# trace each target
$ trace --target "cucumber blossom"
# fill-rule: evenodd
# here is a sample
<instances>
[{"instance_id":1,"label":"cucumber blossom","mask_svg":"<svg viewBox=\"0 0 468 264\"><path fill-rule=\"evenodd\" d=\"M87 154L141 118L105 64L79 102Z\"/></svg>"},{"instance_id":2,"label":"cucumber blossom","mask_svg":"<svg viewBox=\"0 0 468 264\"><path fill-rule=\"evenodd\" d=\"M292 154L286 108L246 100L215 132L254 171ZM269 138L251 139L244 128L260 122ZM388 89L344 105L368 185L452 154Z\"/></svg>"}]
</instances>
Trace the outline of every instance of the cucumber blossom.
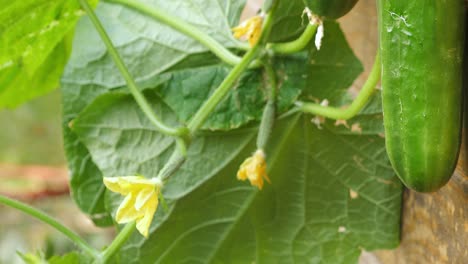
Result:
<instances>
[{"instance_id":1,"label":"cucumber blossom","mask_svg":"<svg viewBox=\"0 0 468 264\"><path fill-rule=\"evenodd\" d=\"M329 19L338 19L346 14L354 7L358 0L304 0L305 5L311 10L313 14Z\"/></svg>"},{"instance_id":2,"label":"cucumber blossom","mask_svg":"<svg viewBox=\"0 0 468 264\"><path fill-rule=\"evenodd\" d=\"M382 67L382 91L384 122L387 152L393 167L400 178L406 186L420 192L428 192L437 190L449 180L455 168L460 147L462 96L462 62L464 42L464 0L379 0L378 5L380 44Z\"/></svg>"}]
</instances>

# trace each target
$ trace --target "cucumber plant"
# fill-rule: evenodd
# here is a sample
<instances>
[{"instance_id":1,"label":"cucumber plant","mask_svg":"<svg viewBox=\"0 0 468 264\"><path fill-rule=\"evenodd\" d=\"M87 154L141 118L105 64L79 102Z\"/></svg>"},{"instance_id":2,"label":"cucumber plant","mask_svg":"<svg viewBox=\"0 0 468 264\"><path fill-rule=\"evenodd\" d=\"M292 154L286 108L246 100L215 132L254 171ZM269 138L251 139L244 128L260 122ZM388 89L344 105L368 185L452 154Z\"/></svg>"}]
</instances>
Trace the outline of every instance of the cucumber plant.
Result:
<instances>
[{"instance_id":1,"label":"cucumber plant","mask_svg":"<svg viewBox=\"0 0 468 264\"><path fill-rule=\"evenodd\" d=\"M63 257L64 261L107 263L179 263L193 260L204 263L322 263L355 263L362 249L392 248L398 245L402 186L386 157L381 99L375 88L383 73L385 124L389 154L398 174L409 187L425 191L441 187L454 163L458 142L453 138L438 142L434 130L448 137L459 133L458 91L440 90L441 96L434 95L437 85L455 87L460 76L457 70L462 39L455 40L463 30L457 23L460 14L454 6L444 9L438 0L412 25L407 12L417 13L418 4L382 0L379 5L382 43L367 81L355 100L350 100L346 90L363 69L335 20L350 11L357 1L287 0L266 1L263 12L239 24L239 19L245 0L205 0L203 9L192 1L136 0L109 0L100 2L59 0L47 6L41 0L9 3L0 14L0 34L9 49L0 49L0 105L2 89L10 95L25 72L42 80L47 72L48 87L58 81L57 72L61 73L64 139L71 176L72 195L77 205L99 226L118 226L120 232L101 252L52 218L19 202L0 196L0 202L23 211L55 227L79 247L80 251ZM445 155L424 168L433 170L432 184L421 184L419 176L410 180L400 169L401 165L411 172L424 157L436 157L431 154L421 155L423 141L434 149L443 149ZM394 94L410 87L424 87L412 102L409 96L399 99L387 92L397 85ZM54 49L72 51L66 68L53 65ZM401 100L405 104L404 121L396 131L398 111L392 112ZM399 136L406 136L403 155L399 155L398 142ZM439 36L449 23L457 24L454 32ZM405 127L414 115L419 131ZM41 13L48 14L32 25L26 22ZM420 46L419 50L403 46L410 39ZM444 78L427 71L432 63ZM76 35L72 47L69 41L71 27ZM409 141L418 133L424 134L420 141ZM434 122L421 123L423 113ZM430 76L428 85L421 84L424 75ZM24 17L17 24L13 18L23 13ZM425 21L437 14L438 23ZM28 37L41 40L29 46ZM32 68L22 67L36 57ZM434 108L439 101L449 108ZM450 116L445 124L440 120L444 114ZM305 27L304 12L311 16ZM430 58L424 57L431 51L436 53ZM412 115L406 108L421 113ZM435 62L447 63L446 69Z\"/></svg>"}]
</instances>

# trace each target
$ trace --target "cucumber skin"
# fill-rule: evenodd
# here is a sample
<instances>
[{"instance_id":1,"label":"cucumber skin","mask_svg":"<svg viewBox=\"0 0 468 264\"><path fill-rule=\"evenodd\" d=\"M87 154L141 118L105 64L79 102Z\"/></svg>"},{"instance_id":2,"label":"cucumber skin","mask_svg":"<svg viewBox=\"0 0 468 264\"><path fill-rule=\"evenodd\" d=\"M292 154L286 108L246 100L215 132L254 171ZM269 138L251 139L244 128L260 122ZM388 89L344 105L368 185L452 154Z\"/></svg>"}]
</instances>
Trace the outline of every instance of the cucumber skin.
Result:
<instances>
[{"instance_id":1,"label":"cucumber skin","mask_svg":"<svg viewBox=\"0 0 468 264\"><path fill-rule=\"evenodd\" d=\"M349 12L355 5L359 0L304 0L305 5L311 10L313 14L329 19L337 19L343 16Z\"/></svg>"},{"instance_id":2,"label":"cucumber skin","mask_svg":"<svg viewBox=\"0 0 468 264\"><path fill-rule=\"evenodd\" d=\"M464 41L464 0L378 0L380 43L380 50L382 61L382 92L386 148L393 168L406 186L420 192L429 192L436 191L448 182L456 166L461 140L462 90L462 64Z\"/></svg>"}]
</instances>

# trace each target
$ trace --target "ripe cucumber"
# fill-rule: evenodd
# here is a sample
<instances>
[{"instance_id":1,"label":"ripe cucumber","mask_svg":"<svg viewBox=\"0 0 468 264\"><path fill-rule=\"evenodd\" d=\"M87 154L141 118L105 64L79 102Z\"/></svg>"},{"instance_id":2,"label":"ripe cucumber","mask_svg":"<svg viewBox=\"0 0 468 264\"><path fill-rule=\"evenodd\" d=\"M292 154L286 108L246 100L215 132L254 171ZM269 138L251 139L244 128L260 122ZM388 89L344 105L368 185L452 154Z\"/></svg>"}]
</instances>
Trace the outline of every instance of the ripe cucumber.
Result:
<instances>
[{"instance_id":1,"label":"ripe cucumber","mask_svg":"<svg viewBox=\"0 0 468 264\"><path fill-rule=\"evenodd\" d=\"M305 5L311 10L313 14L326 18L331 19L337 19L343 16L349 12L354 6L358 0L304 0Z\"/></svg>"},{"instance_id":2,"label":"ripe cucumber","mask_svg":"<svg viewBox=\"0 0 468 264\"><path fill-rule=\"evenodd\" d=\"M382 92L386 148L393 168L406 186L419 192L430 192L438 189L448 182L456 166L461 140L462 78L462 64L464 41L464 0L379 0L378 4L381 60L382 64Z\"/></svg>"}]
</instances>

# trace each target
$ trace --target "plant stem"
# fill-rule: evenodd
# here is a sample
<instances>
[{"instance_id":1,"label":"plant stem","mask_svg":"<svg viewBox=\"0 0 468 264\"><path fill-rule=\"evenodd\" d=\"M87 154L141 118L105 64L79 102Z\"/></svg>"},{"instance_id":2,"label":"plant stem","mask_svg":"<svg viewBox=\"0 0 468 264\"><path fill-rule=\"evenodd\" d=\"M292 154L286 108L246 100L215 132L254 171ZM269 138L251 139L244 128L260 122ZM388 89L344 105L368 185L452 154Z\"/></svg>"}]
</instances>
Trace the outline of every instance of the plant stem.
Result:
<instances>
[{"instance_id":1,"label":"plant stem","mask_svg":"<svg viewBox=\"0 0 468 264\"><path fill-rule=\"evenodd\" d=\"M266 74L268 82L268 92L269 92L268 96L268 100L276 100L277 96L278 85L277 82L276 73L274 69L271 64L265 63L264 64L265 74Z\"/></svg>"},{"instance_id":2,"label":"plant stem","mask_svg":"<svg viewBox=\"0 0 468 264\"><path fill-rule=\"evenodd\" d=\"M85 10L104 43L106 46L109 53L113 59L117 67L126 81L127 85L135 100L143 112L149 119L158 130L163 133L167 135L174 136L184 136L188 134L188 130L184 127L180 128L172 128L166 125L156 116L147 100L138 88L136 84L120 56L99 20L87 1L88 0L79 0L80 4Z\"/></svg>"},{"instance_id":3,"label":"plant stem","mask_svg":"<svg viewBox=\"0 0 468 264\"><path fill-rule=\"evenodd\" d=\"M180 32L196 40L213 52L218 58L231 65L235 65L241 62L241 58L232 53L214 39L196 27L174 16L172 16L158 9L135 0L106 0L104 1L121 4L128 7L138 12L148 16L167 25Z\"/></svg>"},{"instance_id":4,"label":"plant stem","mask_svg":"<svg viewBox=\"0 0 468 264\"><path fill-rule=\"evenodd\" d=\"M208 100L204 103L191 120L188 124L189 130L193 133L199 129L209 115L229 91L237 79L247 68L249 64L257 55L260 49L259 45L256 45L246 53L241 62L234 67L228 75L214 92Z\"/></svg>"},{"instance_id":5,"label":"plant stem","mask_svg":"<svg viewBox=\"0 0 468 264\"><path fill-rule=\"evenodd\" d=\"M50 216L28 205L23 203L6 197L0 194L0 204L4 204L11 207L19 210L49 225L66 236L78 246L85 252L91 256L95 258L99 258L99 252L93 248L89 246L87 242L82 239L81 237L59 222Z\"/></svg>"},{"instance_id":6,"label":"plant stem","mask_svg":"<svg viewBox=\"0 0 468 264\"><path fill-rule=\"evenodd\" d=\"M301 111L337 120L346 120L351 118L358 114L366 104L369 100L371 96L374 92L377 84L380 79L381 72L381 68L380 59L379 53L377 53L373 67L369 76L366 82L356 98L351 104L348 108L344 109L337 108L324 106L314 103L298 102L296 104Z\"/></svg>"},{"instance_id":7,"label":"plant stem","mask_svg":"<svg viewBox=\"0 0 468 264\"><path fill-rule=\"evenodd\" d=\"M234 83L238 78L247 68L251 61L257 56L261 46L265 41L271 29L272 25L272 18L274 9L272 9L267 15L264 22L261 36L257 44L252 47L245 55L242 59L240 63L235 66L224 80L211 96L202 106L196 113L192 119L188 124L188 127L192 134L198 130L202 125L206 119L209 115L224 97L228 93L232 87Z\"/></svg>"},{"instance_id":8,"label":"plant stem","mask_svg":"<svg viewBox=\"0 0 468 264\"><path fill-rule=\"evenodd\" d=\"M315 35L318 25L309 23L306 28L304 32L302 33L300 37L295 40L289 42L281 43L271 43L266 47L270 49L274 52L280 54L289 54L298 52L304 49L310 41Z\"/></svg>"},{"instance_id":9,"label":"plant stem","mask_svg":"<svg viewBox=\"0 0 468 264\"><path fill-rule=\"evenodd\" d=\"M165 181L171 176L182 166L186 159L185 154L181 153L180 149L176 149L172 154L168 161L163 168L159 172L157 177L163 181Z\"/></svg>"},{"instance_id":10,"label":"plant stem","mask_svg":"<svg viewBox=\"0 0 468 264\"><path fill-rule=\"evenodd\" d=\"M268 101L264 109L259 129L259 132L257 136L257 149L265 150L265 149L274 126L275 119L276 113L276 108L277 86L276 73L271 65L267 63L264 64L265 74L267 75L267 79L269 84L269 91Z\"/></svg>"},{"instance_id":11,"label":"plant stem","mask_svg":"<svg viewBox=\"0 0 468 264\"><path fill-rule=\"evenodd\" d=\"M249 64L258 54L261 46L264 46L272 26L274 12L275 8L271 8L264 21L262 30L262 34L257 44L245 54L240 63L234 67L225 79L206 102L202 106L188 124L189 129L192 135L198 130L217 105L230 90L237 79L247 68ZM165 165L159 173L158 178L166 180L173 175L185 160L178 149L175 149L169 161Z\"/></svg>"},{"instance_id":12,"label":"plant stem","mask_svg":"<svg viewBox=\"0 0 468 264\"><path fill-rule=\"evenodd\" d=\"M135 222L132 222L125 225L125 226L114 239L110 245L104 251L103 250L101 263L108 263L109 260L113 257L129 238L132 234L135 228Z\"/></svg>"}]
</instances>

